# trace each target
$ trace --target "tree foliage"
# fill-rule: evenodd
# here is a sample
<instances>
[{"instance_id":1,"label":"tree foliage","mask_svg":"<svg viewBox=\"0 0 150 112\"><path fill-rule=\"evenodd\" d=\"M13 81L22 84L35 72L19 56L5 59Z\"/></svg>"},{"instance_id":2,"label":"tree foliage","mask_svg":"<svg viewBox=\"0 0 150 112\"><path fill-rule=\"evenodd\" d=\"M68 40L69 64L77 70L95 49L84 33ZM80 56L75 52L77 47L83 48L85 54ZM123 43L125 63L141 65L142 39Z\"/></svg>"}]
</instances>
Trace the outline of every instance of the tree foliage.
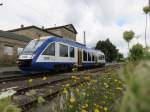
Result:
<instances>
[{"instance_id":1,"label":"tree foliage","mask_svg":"<svg viewBox=\"0 0 150 112\"><path fill-rule=\"evenodd\" d=\"M117 61L121 62L119 61L124 61L124 57L123 54L118 52L117 59Z\"/></svg>"},{"instance_id":2,"label":"tree foliage","mask_svg":"<svg viewBox=\"0 0 150 112\"><path fill-rule=\"evenodd\" d=\"M123 36L124 40L128 42L129 43L133 38L135 34L132 30L130 31L125 31L123 34Z\"/></svg>"},{"instance_id":3,"label":"tree foliage","mask_svg":"<svg viewBox=\"0 0 150 112\"><path fill-rule=\"evenodd\" d=\"M111 62L117 59L118 55L118 51L115 45L112 44L109 39L104 40L106 41L98 41L96 45L95 49L101 50L105 55L106 56L106 60L107 62Z\"/></svg>"},{"instance_id":4,"label":"tree foliage","mask_svg":"<svg viewBox=\"0 0 150 112\"><path fill-rule=\"evenodd\" d=\"M142 8L144 9L143 10L145 14L148 14L150 11L150 6L146 6Z\"/></svg>"},{"instance_id":5,"label":"tree foliage","mask_svg":"<svg viewBox=\"0 0 150 112\"><path fill-rule=\"evenodd\" d=\"M145 43L146 49L148 47L147 44L147 26L148 24L147 15L150 11L150 6L146 6L142 8L144 9L143 10L146 15L146 19L145 23L146 21L145 28Z\"/></svg>"},{"instance_id":6,"label":"tree foliage","mask_svg":"<svg viewBox=\"0 0 150 112\"><path fill-rule=\"evenodd\" d=\"M132 31L126 31L123 33L123 37L124 39L128 44L128 51L130 49L129 46L130 41L134 38L135 33L131 30Z\"/></svg>"},{"instance_id":7,"label":"tree foliage","mask_svg":"<svg viewBox=\"0 0 150 112\"><path fill-rule=\"evenodd\" d=\"M135 45L134 45L130 51L130 59L134 61L137 61L143 59L144 53L144 49L142 45L141 44L137 44Z\"/></svg>"}]
</instances>

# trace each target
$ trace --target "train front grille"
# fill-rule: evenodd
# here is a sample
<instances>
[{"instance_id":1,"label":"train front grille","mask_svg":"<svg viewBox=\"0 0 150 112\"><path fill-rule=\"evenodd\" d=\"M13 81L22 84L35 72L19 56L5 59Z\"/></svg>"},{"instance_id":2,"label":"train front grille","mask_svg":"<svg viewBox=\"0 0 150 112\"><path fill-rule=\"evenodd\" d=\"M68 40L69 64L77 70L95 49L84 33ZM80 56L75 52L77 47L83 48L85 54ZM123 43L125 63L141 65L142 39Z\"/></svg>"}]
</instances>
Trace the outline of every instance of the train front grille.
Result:
<instances>
[{"instance_id":1,"label":"train front grille","mask_svg":"<svg viewBox=\"0 0 150 112\"><path fill-rule=\"evenodd\" d=\"M30 67L32 62L32 59L27 59L29 60L18 60L17 63L19 67Z\"/></svg>"}]
</instances>

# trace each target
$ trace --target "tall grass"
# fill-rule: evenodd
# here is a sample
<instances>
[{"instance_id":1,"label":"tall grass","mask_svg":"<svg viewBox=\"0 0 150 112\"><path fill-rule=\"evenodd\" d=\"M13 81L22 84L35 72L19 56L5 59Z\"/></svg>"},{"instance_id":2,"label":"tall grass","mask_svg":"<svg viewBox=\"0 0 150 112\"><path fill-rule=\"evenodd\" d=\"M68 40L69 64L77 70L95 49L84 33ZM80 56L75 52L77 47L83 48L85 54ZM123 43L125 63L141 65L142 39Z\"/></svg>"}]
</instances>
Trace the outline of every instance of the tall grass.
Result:
<instances>
[{"instance_id":1,"label":"tall grass","mask_svg":"<svg viewBox=\"0 0 150 112\"><path fill-rule=\"evenodd\" d=\"M16 106L12 104L11 100L8 96L8 98L0 99L0 112L21 112L21 109L17 108Z\"/></svg>"},{"instance_id":2,"label":"tall grass","mask_svg":"<svg viewBox=\"0 0 150 112\"><path fill-rule=\"evenodd\" d=\"M144 61L137 64L128 64L125 68L121 74L121 75L126 83L126 90L123 97L120 107L119 112L150 112L150 61Z\"/></svg>"}]
</instances>

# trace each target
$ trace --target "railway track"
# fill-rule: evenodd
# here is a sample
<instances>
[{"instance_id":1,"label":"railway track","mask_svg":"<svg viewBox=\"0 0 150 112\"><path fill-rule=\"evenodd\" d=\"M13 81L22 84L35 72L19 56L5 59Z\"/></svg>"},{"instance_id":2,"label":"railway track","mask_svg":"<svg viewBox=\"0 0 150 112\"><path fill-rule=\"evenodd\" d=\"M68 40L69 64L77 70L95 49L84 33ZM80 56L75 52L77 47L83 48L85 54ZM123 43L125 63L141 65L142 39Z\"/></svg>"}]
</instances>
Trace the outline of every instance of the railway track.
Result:
<instances>
[{"instance_id":1,"label":"railway track","mask_svg":"<svg viewBox=\"0 0 150 112\"><path fill-rule=\"evenodd\" d=\"M16 75L15 72L8 72L0 75L0 83L7 82L19 81L28 79L41 77L44 76L49 76L47 77L51 76L56 75L54 76L59 75L65 75L66 73L66 75L71 73L73 72L62 71L58 73L55 72L47 73L30 74L24 74L20 72L16 72L18 73ZM105 69L105 67L101 68L96 68L98 72L99 71ZM87 71L89 70L80 70L79 73L82 72ZM94 69L90 69L89 71L93 70L94 72L95 69L94 67Z\"/></svg>"},{"instance_id":2,"label":"railway track","mask_svg":"<svg viewBox=\"0 0 150 112\"><path fill-rule=\"evenodd\" d=\"M40 94L36 94L38 95L36 96L41 96L45 99L49 101L56 96L61 92L63 91L64 85L68 84L68 80L69 82L71 78L71 74L68 73L62 76L59 76L59 79L57 75L56 78L51 81L46 81L42 83L40 83L33 85L22 88L16 89L16 95L15 93L12 97L12 99L16 105L17 104L24 112L28 112L30 109L32 107L36 105L38 101L38 99L34 97L26 96L27 93L31 91L29 90L35 90L36 92L36 93L40 93ZM89 73L96 73L101 71L104 72L110 71L119 67L121 66L117 65L114 65L116 66L109 66L105 68L95 69L88 70L79 72L76 73L80 80L75 83L72 84L71 87L75 87L80 84L89 81L87 80L86 80L82 77L86 76L87 73L89 77ZM53 90L52 92L47 94L46 91L49 90ZM38 91L42 91L42 96L41 93L41 92ZM108 68L112 67L111 68L111 69ZM75 75L74 73L73 75ZM45 93L44 91L45 89ZM108 69L110 70L107 70Z\"/></svg>"}]
</instances>

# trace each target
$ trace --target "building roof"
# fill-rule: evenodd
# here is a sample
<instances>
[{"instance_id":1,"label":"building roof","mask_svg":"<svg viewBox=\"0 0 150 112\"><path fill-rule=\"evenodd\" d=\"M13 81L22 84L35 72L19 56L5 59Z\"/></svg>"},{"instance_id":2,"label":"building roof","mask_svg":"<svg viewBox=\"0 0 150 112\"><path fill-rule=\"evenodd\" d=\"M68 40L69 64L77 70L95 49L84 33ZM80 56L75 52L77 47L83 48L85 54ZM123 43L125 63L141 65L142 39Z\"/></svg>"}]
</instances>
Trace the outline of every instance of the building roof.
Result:
<instances>
[{"instance_id":1,"label":"building roof","mask_svg":"<svg viewBox=\"0 0 150 112\"><path fill-rule=\"evenodd\" d=\"M25 42L29 42L31 39L31 38L23 35L19 35L9 32L0 30L0 38L3 37L11 39Z\"/></svg>"},{"instance_id":2,"label":"building roof","mask_svg":"<svg viewBox=\"0 0 150 112\"><path fill-rule=\"evenodd\" d=\"M60 28L64 28L67 29L68 31L70 31L76 34L77 34L77 32L74 26L73 26L73 24L67 24L67 25L63 25L63 26L56 26L57 27L47 28L45 30L61 29ZM72 29L68 28L71 27ZM73 30L72 30L73 29Z\"/></svg>"},{"instance_id":3,"label":"building roof","mask_svg":"<svg viewBox=\"0 0 150 112\"><path fill-rule=\"evenodd\" d=\"M42 31L54 36L58 36L61 37L61 36L53 33L46 30L33 25L31 26L23 27L15 29L9 30L7 31L9 32L13 32L23 30L34 28Z\"/></svg>"}]
</instances>

